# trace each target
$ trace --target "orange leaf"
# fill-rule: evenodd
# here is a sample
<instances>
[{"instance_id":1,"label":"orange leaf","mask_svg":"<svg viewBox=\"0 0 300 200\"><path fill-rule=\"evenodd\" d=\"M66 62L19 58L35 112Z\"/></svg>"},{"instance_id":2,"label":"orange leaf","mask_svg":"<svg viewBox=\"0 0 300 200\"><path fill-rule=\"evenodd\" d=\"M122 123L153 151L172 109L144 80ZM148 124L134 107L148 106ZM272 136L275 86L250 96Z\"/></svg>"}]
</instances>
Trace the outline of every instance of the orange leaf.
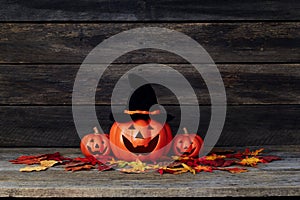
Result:
<instances>
[{"instance_id":1,"label":"orange leaf","mask_svg":"<svg viewBox=\"0 0 300 200\"><path fill-rule=\"evenodd\" d=\"M203 166L199 165L193 168L197 171L195 172L202 172L200 171L208 172L212 172L212 170L213 172L212 167L208 166Z\"/></svg>"},{"instance_id":2,"label":"orange leaf","mask_svg":"<svg viewBox=\"0 0 300 200\"><path fill-rule=\"evenodd\" d=\"M89 170L93 168L94 168L94 166L90 164L83 164L85 165L71 166L65 167L65 170L68 171L73 171L71 172L82 170Z\"/></svg>"},{"instance_id":3,"label":"orange leaf","mask_svg":"<svg viewBox=\"0 0 300 200\"><path fill-rule=\"evenodd\" d=\"M248 147L242 154L246 156L256 156L260 154L264 149L265 148L261 148L259 149L254 151L250 151Z\"/></svg>"},{"instance_id":4,"label":"orange leaf","mask_svg":"<svg viewBox=\"0 0 300 200\"><path fill-rule=\"evenodd\" d=\"M219 170L227 171L231 173L241 173L249 171L248 170L243 168L239 168L235 167L236 168L216 168Z\"/></svg>"},{"instance_id":5,"label":"orange leaf","mask_svg":"<svg viewBox=\"0 0 300 200\"><path fill-rule=\"evenodd\" d=\"M166 173L175 174L179 174L184 173L190 171L186 168L182 167L178 168L162 167L158 169L158 172L161 174L165 173L166 171Z\"/></svg>"}]
</instances>

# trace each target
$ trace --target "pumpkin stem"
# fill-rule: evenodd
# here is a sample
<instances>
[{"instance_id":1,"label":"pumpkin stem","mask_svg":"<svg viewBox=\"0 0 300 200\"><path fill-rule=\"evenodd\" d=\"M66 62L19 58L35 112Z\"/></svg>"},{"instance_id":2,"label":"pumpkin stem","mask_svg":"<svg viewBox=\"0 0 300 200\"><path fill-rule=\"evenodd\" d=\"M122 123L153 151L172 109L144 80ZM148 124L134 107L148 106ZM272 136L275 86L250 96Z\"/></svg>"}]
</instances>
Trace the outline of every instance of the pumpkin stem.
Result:
<instances>
[{"instance_id":1,"label":"pumpkin stem","mask_svg":"<svg viewBox=\"0 0 300 200\"><path fill-rule=\"evenodd\" d=\"M184 134L188 134L188 131L186 127L183 128Z\"/></svg>"},{"instance_id":2,"label":"pumpkin stem","mask_svg":"<svg viewBox=\"0 0 300 200\"><path fill-rule=\"evenodd\" d=\"M98 131L97 127L94 127L93 129L95 134L99 134L99 129Z\"/></svg>"}]
</instances>

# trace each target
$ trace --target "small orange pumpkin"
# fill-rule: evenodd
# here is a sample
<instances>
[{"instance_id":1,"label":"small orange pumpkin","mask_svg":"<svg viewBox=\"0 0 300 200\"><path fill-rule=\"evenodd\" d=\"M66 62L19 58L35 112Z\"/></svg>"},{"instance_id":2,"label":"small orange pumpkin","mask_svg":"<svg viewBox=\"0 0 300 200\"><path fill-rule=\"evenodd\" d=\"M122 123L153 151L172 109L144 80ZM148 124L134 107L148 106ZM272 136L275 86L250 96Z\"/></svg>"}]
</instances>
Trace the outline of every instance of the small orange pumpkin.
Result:
<instances>
[{"instance_id":1,"label":"small orange pumpkin","mask_svg":"<svg viewBox=\"0 0 300 200\"><path fill-rule=\"evenodd\" d=\"M96 156L94 157L109 155L111 150L110 147L109 137L108 134L100 134L97 128L95 126L94 128L94 133L91 133L84 136L81 140L80 144L81 152L86 156Z\"/></svg>"},{"instance_id":2,"label":"small orange pumpkin","mask_svg":"<svg viewBox=\"0 0 300 200\"><path fill-rule=\"evenodd\" d=\"M194 133L188 133L187 129L185 128L183 128L184 132L184 134L179 134L174 137L173 144L173 151L175 155L180 156L198 157L200 151L203 144L203 139L198 135Z\"/></svg>"},{"instance_id":3,"label":"small orange pumpkin","mask_svg":"<svg viewBox=\"0 0 300 200\"><path fill-rule=\"evenodd\" d=\"M172 136L171 129L168 123L162 124L159 122L152 119L139 119L132 121L123 123L119 122L114 122L110 130L110 135L111 149L115 156L120 159L128 161L134 161L138 159L142 161L155 161L168 153L171 147Z\"/></svg>"}]
</instances>

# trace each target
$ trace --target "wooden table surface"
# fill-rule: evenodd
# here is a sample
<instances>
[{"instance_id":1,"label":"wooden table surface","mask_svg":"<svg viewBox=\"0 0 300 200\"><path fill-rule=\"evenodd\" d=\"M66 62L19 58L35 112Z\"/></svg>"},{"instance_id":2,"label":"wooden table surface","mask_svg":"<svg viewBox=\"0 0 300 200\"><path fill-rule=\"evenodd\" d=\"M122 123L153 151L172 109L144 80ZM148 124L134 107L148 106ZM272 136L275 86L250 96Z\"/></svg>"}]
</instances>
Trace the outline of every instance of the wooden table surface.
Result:
<instances>
[{"instance_id":1,"label":"wooden table surface","mask_svg":"<svg viewBox=\"0 0 300 200\"><path fill-rule=\"evenodd\" d=\"M55 166L44 171L27 173L18 171L23 165L11 164L9 160L14 159L21 155L34 155L42 153L53 153L58 151L64 156L69 157L82 156L80 149L76 148L1 148L0 152L0 197L211 197L276 196L300 196L300 146L273 146L247 147L251 149L265 148L264 155L274 155L279 156L283 159L265 164L260 163L256 168L251 167L248 172L238 174L234 174L224 171L202 172L195 175L188 173L178 175L168 174L159 175L159 173L151 172L140 174L126 174L116 170L106 171L100 172L96 170L71 172L65 170L60 166ZM233 147L229 149L237 150L245 148Z\"/></svg>"}]
</instances>

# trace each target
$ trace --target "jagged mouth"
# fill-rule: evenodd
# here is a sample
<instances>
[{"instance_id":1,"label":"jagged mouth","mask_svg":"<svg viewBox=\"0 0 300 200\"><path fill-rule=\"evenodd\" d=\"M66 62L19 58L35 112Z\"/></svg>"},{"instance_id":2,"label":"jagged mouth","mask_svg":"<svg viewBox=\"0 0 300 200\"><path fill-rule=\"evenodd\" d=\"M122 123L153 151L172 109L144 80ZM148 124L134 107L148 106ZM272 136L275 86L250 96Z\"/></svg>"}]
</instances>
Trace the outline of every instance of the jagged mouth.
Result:
<instances>
[{"instance_id":1,"label":"jagged mouth","mask_svg":"<svg viewBox=\"0 0 300 200\"><path fill-rule=\"evenodd\" d=\"M96 151L92 151L92 148L89 146L87 146L88 151L93 155L102 155L104 151L105 153L107 149L107 148L106 146L102 152Z\"/></svg>"},{"instance_id":2,"label":"jagged mouth","mask_svg":"<svg viewBox=\"0 0 300 200\"><path fill-rule=\"evenodd\" d=\"M178 150L178 152L181 152L183 156L184 155L189 155L193 153L195 151L196 147L195 147L189 151L186 151L182 152L180 148L176 147Z\"/></svg>"},{"instance_id":3,"label":"jagged mouth","mask_svg":"<svg viewBox=\"0 0 300 200\"><path fill-rule=\"evenodd\" d=\"M131 152L134 153L149 153L153 152L153 151L156 147L159 139L159 135L155 136L152 140L150 140L147 146L142 145L134 147L130 141L124 136L122 136L125 147Z\"/></svg>"}]
</instances>

